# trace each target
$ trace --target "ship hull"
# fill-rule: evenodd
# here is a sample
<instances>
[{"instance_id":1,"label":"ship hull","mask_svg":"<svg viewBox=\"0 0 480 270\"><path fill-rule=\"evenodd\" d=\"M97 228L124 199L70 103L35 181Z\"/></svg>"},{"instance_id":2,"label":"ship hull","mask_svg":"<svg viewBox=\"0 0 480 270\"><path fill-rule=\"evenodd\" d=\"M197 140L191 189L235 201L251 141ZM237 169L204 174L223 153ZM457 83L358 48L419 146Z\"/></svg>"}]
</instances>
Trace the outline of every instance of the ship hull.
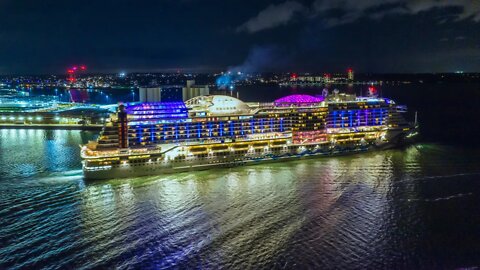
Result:
<instances>
[{"instance_id":1,"label":"ship hull","mask_svg":"<svg viewBox=\"0 0 480 270\"><path fill-rule=\"evenodd\" d=\"M362 146L333 147L329 146L318 147L318 149L306 150L299 153L297 152L293 153L288 151L277 153L264 153L260 155L245 155L241 156L229 154L198 159L194 157L183 161L154 161L143 164L134 165L126 164L122 164L101 170L90 170L84 167L84 177L88 180L99 180L121 178L128 178L177 173L182 172L206 170L216 168L227 168L253 165L276 162L285 162L306 159L356 154L385 149L392 148L396 146L395 144L386 143L384 144L378 144Z\"/></svg>"}]
</instances>

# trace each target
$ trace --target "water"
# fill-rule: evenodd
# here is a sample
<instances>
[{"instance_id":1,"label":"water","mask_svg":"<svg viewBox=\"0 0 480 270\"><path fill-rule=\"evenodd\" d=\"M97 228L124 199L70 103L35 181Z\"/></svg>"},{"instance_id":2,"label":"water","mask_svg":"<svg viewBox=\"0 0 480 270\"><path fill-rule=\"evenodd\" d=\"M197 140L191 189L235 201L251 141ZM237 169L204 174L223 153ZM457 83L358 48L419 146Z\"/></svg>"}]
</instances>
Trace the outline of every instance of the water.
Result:
<instances>
[{"instance_id":1,"label":"water","mask_svg":"<svg viewBox=\"0 0 480 270\"><path fill-rule=\"evenodd\" d=\"M423 88L409 86L385 88L393 96L421 111L422 121L432 128L424 133L422 142L406 148L340 157L326 158L170 175L94 182L85 182L81 173L78 145L94 138L96 133L78 131L0 130L0 269L129 268L161 269L166 268L230 268L234 269L257 268L304 269L449 269L480 266L480 147L465 140L477 137L466 129L454 131L458 124L475 119L478 114L470 115L470 107L478 98L477 85L466 89L471 95L458 95L454 108L464 113L438 111L448 124L440 127L433 111L452 101L451 97L426 95ZM293 90L277 89L258 98L266 100ZM461 140L433 132L443 130L448 134L457 134ZM422 96L435 99L441 104L429 104ZM254 94L245 90L242 95L246 99ZM458 114L464 115L462 119L453 121Z\"/></svg>"}]
</instances>

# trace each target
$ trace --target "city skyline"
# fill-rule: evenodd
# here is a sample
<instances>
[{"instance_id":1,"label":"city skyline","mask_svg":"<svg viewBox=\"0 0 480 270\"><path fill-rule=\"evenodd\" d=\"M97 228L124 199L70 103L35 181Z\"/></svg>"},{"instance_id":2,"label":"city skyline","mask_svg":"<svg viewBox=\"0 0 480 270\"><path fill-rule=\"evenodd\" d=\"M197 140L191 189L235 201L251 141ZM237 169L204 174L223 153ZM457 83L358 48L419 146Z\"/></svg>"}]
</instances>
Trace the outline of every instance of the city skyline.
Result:
<instances>
[{"instance_id":1,"label":"city skyline","mask_svg":"<svg viewBox=\"0 0 480 270\"><path fill-rule=\"evenodd\" d=\"M54 1L0 1L0 74L61 74L73 63L87 64L91 72L97 73L136 72L170 72L178 70L186 72L215 72L226 70L249 72L319 72L327 70L338 72L350 67L361 73L383 73L476 72L480 71L480 34L478 29L480 18L480 5L470 1L398 0L358 2L321 0L303 1L258 1L246 4L241 1L178 1L106 1L83 4Z\"/></svg>"}]
</instances>

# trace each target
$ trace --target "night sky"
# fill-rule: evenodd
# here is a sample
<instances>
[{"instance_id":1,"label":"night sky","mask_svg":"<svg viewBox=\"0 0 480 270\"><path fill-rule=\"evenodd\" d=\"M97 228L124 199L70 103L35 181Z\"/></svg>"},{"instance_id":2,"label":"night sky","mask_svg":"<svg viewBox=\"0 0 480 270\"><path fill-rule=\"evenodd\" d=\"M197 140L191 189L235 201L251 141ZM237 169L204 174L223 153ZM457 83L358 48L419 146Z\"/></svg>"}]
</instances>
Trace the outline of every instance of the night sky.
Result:
<instances>
[{"instance_id":1,"label":"night sky","mask_svg":"<svg viewBox=\"0 0 480 270\"><path fill-rule=\"evenodd\" d=\"M244 0L159 0L155 1L99 0L70 1L32 0L0 0L0 74L35 74L62 73L71 64L87 64L91 72L154 72L175 71L210 72L230 69L248 72L275 71L317 72L330 71L342 71L351 66L358 72L425 72L480 71L480 0L291 0L286 1Z\"/></svg>"}]
</instances>

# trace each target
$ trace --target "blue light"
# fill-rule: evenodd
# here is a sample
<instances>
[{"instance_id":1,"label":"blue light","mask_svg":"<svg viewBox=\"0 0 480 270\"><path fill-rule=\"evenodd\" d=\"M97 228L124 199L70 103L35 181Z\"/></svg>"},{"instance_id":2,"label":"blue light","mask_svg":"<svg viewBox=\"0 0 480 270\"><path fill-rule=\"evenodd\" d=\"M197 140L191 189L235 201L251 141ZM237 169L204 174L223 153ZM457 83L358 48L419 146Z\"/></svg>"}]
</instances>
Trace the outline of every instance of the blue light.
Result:
<instances>
[{"instance_id":1,"label":"blue light","mask_svg":"<svg viewBox=\"0 0 480 270\"><path fill-rule=\"evenodd\" d=\"M360 126L361 124L361 110L357 110L356 112L357 114L357 126Z\"/></svg>"},{"instance_id":2,"label":"blue light","mask_svg":"<svg viewBox=\"0 0 480 270\"><path fill-rule=\"evenodd\" d=\"M223 136L224 128L223 122L220 122L220 126L219 124L220 128L220 131L219 129L220 136Z\"/></svg>"},{"instance_id":3,"label":"blue light","mask_svg":"<svg viewBox=\"0 0 480 270\"><path fill-rule=\"evenodd\" d=\"M232 136L233 138L234 134L234 123L232 120L230 123L230 136Z\"/></svg>"},{"instance_id":4,"label":"blue light","mask_svg":"<svg viewBox=\"0 0 480 270\"><path fill-rule=\"evenodd\" d=\"M350 112L349 119L350 123L350 127L354 126L353 125L353 111L351 110L352 111L348 111Z\"/></svg>"},{"instance_id":5,"label":"blue light","mask_svg":"<svg viewBox=\"0 0 480 270\"><path fill-rule=\"evenodd\" d=\"M198 123L197 126L197 132L198 138L201 138L201 123Z\"/></svg>"},{"instance_id":6,"label":"blue light","mask_svg":"<svg viewBox=\"0 0 480 270\"><path fill-rule=\"evenodd\" d=\"M141 127L137 127L137 131L138 143L141 143L142 139L143 136Z\"/></svg>"},{"instance_id":7,"label":"blue light","mask_svg":"<svg viewBox=\"0 0 480 270\"><path fill-rule=\"evenodd\" d=\"M333 125L335 129L336 127L337 115L337 111L333 111L332 114L333 112Z\"/></svg>"},{"instance_id":8,"label":"blue light","mask_svg":"<svg viewBox=\"0 0 480 270\"><path fill-rule=\"evenodd\" d=\"M341 126L343 129L344 125L344 111L340 111L341 122Z\"/></svg>"}]
</instances>

